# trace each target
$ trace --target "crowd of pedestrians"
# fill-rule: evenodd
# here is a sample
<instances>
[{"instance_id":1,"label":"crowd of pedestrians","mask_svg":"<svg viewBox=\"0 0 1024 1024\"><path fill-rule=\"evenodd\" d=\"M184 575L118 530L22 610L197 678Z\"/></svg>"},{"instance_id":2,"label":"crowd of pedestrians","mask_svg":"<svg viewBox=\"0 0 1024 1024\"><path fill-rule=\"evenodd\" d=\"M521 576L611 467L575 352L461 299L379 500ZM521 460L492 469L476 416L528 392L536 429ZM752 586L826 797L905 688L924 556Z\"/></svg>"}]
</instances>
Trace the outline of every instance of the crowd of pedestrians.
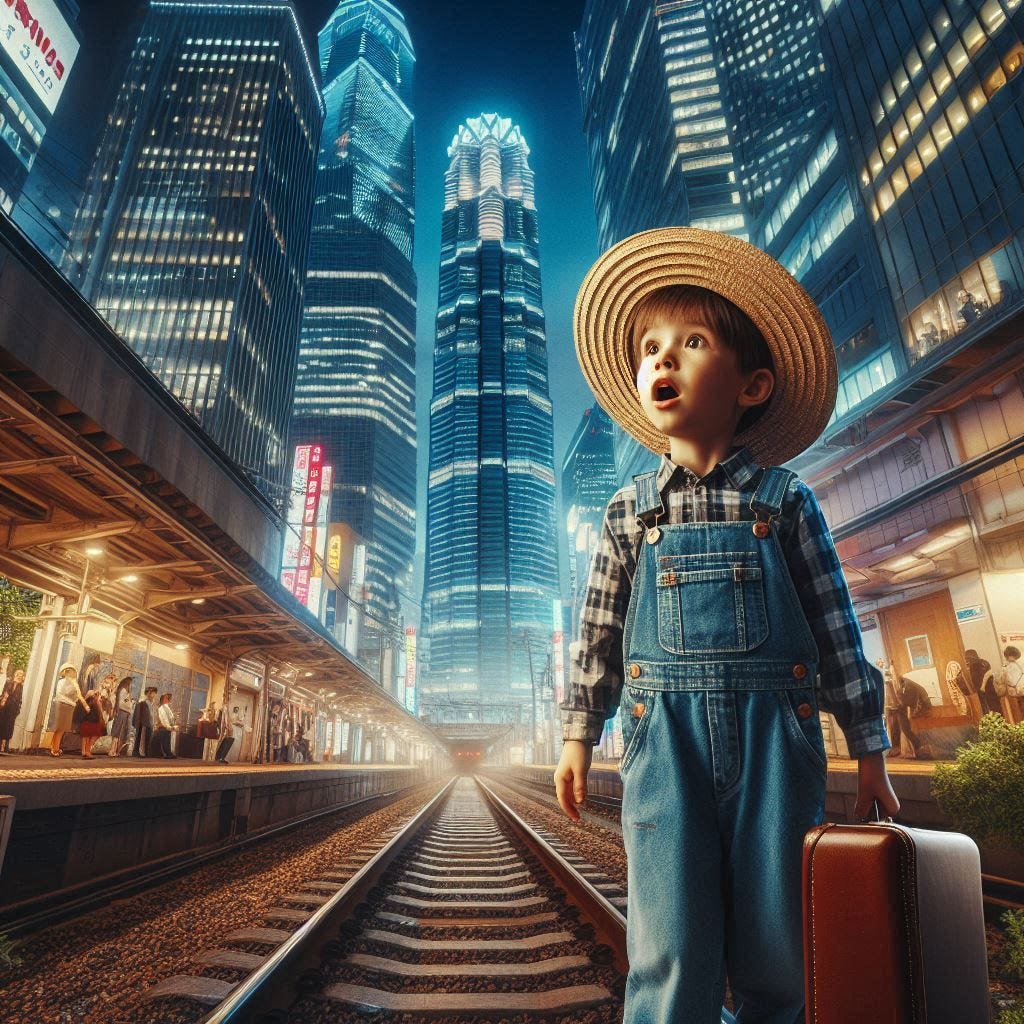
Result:
<instances>
[{"instance_id":1,"label":"crowd of pedestrians","mask_svg":"<svg viewBox=\"0 0 1024 1024\"><path fill-rule=\"evenodd\" d=\"M180 724L172 706L173 693L160 693L155 685L145 686L140 699L133 698L134 676L128 675L119 678L112 672L96 682L100 661L94 658L85 669L80 683L78 668L70 662L62 664L57 673L51 718L52 729L48 751L51 757L65 757L65 735L76 732L81 740L81 758L95 759L94 747L100 738L109 737L108 757L125 757L173 759L177 757L175 738L180 731ZM245 730L245 720L239 707L218 709L212 702L204 709L195 728L197 737L203 741L203 760L225 764L236 743L240 746ZM12 669L9 656L0 657L0 755L10 754L10 744L23 702L25 671L19 667Z\"/></svg>"}]
</instances>

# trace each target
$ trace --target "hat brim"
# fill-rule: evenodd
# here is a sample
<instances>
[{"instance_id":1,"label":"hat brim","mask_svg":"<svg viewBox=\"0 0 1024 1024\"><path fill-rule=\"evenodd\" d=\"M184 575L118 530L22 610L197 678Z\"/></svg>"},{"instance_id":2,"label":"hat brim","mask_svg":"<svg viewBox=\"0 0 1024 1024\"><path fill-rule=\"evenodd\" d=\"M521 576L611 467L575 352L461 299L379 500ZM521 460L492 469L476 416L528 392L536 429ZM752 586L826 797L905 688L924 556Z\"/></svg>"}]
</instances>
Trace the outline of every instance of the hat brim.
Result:
<instances>
[{"instance_id":1,"label":"hat brim","mask_svg":"<svg viewBox=\"0 0 1024 1024\"><path fill-rule=\"evenodd\" d=\"M622 240L603 254L589 271L578 293L573 317L576 352L584 375L600 405L632 436L657 454L669 451L669 439L650 422L640 404L629 348L628 327L639 302L654 291L670 285L695 285L720 294L741 309L761 332L773 357L776 382L766 410L752 427L736 435L735 442L747 446L755 460L762 465L778 465L797 457L821 435L834 409L837 387L836 357L828 327L811 297L780 264L756 247L734 236L689 226L648 230Z\"/></svg>"}]
</instances>

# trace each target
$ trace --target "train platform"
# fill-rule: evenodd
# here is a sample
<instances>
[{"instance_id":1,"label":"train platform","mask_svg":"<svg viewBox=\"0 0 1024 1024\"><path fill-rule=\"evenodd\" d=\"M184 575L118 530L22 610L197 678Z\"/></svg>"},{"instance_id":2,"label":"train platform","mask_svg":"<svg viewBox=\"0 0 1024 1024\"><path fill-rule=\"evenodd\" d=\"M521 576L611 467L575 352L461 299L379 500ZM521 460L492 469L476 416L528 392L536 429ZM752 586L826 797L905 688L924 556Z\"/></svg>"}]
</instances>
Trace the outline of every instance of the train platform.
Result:
<instances>
[{"instance_id":1,"label":"train platform","mask_svg":"<svg viewBox=\"0 0 1024 1024\"><path fill-rule=\"evenodd\" d=\"M22 900L137 869L140 865L190 854L348 805L406 790L426 782L438 773L428 766L381 764L221 764L181 758L168 760L96 757L90 760L69 753L58 759L45 755L0 755L0 795L16 798L10 834L0 874L0 893L15 894Z\"/></svg>"}]
</instances>

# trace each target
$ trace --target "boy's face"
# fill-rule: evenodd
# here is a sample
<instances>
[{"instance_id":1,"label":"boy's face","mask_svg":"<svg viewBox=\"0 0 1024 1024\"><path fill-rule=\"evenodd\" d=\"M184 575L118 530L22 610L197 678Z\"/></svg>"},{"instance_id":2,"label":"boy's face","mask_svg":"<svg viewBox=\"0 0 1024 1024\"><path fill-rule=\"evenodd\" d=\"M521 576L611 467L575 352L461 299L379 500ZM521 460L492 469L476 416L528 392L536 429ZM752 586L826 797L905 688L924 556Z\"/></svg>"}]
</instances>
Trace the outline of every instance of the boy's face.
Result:
<instances>
[{"instance_id":1,"label":"boy's face","mask_svg":"<svg viewBox=\"0 0 1024 1024\"><path fill-rule=\"evenodd\" d=\"M670 322L660 319L654 321L641 335L638 354L639 364L636 383L641 406L653 425L669 437L712 443L731 440L743 409L764 400L767 395L742 397L752 374L741 374L735 353L707 325L690 322ZM771 375L767 370L756 373Z\"/></svg>"}]
</instances>

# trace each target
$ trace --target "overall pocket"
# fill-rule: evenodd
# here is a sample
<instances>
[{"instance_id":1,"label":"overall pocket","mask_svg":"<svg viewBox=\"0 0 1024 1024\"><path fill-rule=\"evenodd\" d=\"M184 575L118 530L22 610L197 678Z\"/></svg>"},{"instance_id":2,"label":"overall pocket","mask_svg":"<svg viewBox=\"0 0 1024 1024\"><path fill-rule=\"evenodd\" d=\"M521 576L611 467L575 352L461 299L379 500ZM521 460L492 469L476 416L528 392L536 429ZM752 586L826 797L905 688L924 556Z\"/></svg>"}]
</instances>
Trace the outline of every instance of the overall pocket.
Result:
<instances>
[{"instance_id":1,"label":"overall pocket","mask_svg":"<svg viewBox=\"0 0 1024 1024\"><path fill-rule=\"evenodd\" d=\"M816 769L822 770L828 765L818 709L812 692L804 690L787 690L778 693L782 713L787 731L802 755L807 758Z\"/></svg>"},{"instance_id":2,"label":"overall pocket","mask_svg":"<svg viewBox=\"0 0 1024 1024\"><path fill-rule=\"evenodd\" d=\"M637 752L641 747L655 706L656 693L627 687L624 691L620 707L620 715L622 723L624 749L619 766L620 775L634 759ZM635 714L638 706L643 709L641 713Z\"/></svg>"},{"instance_id":3,"label":"overall pocket","mask_svg":"<svg viewBox=\"0 0 1024 1024\"><path fill-rule=\"evenodd\" d=\"M768 628L761 563L756 551L740 551L659 557L657 577L658 633L660 646L668 652L677 654L734 653L752 650L767 640Z\"/></svg>"}]
</instances>

